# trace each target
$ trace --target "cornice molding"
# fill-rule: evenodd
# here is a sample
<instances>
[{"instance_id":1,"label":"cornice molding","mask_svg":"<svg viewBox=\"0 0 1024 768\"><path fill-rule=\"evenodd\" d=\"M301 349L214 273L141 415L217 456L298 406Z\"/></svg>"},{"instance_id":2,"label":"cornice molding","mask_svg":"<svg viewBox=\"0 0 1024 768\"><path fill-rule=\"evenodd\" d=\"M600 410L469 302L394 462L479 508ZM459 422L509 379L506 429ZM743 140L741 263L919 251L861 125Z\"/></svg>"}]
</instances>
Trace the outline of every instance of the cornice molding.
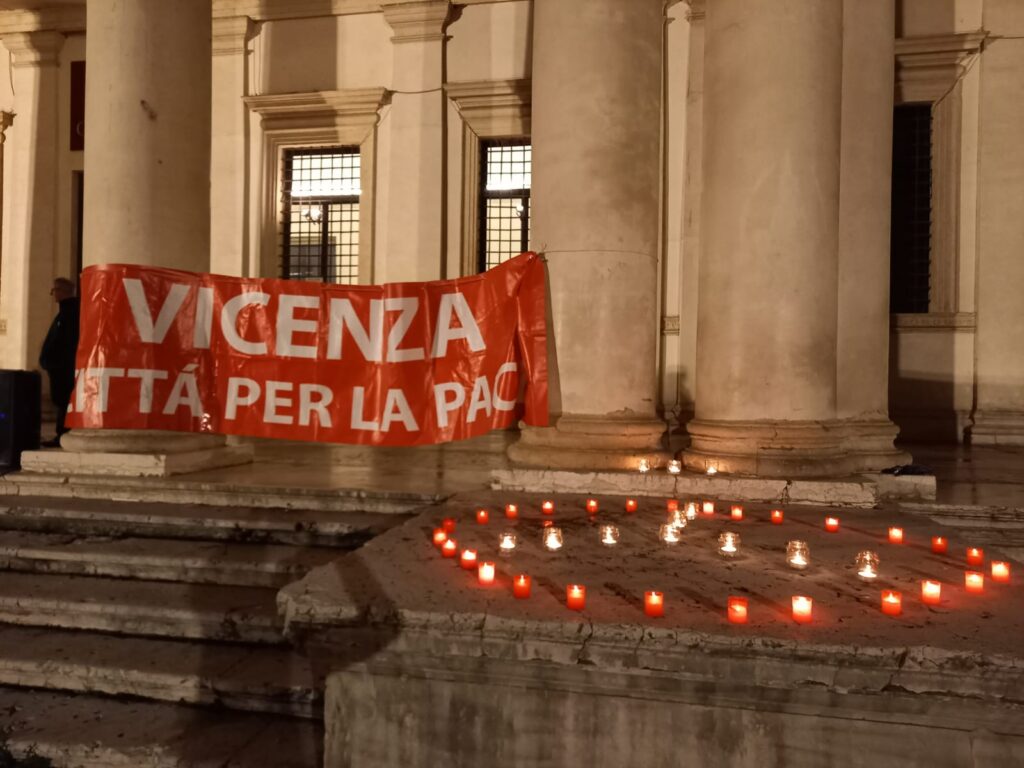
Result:
<instances>
[{"instance_id":1,"label":"cornice molding","mask_svg":"<svg viewBox=\"0 0 1024 768\"><path fill-rule=\"evenodd\" d=\"M450 0L405 0L407 1L381 3L381 12L394 33L391 40L396 43L438 41L444 39L444 33L451 11Z\"/></svg>"},{"instance_id":2,"label":"cornice molding","mask_svg":"<svg viewBox=\"0 0 1024 768\"><path fill-rule=\"evenodd\" d=\"M531 114L531 79L520 79L450 82L444 86L447 96L451 99L465 122L476 134L483 136L528 134Z\"/></svg>"},{"instance_id":3,"label":"cornice molding","mask_svg":"<svg viewBox=\"0 0 1024 768\"><path fill-rule=\"evenodd\" d=\"M320 91L285 94L263 95L245 97L244 101L250 110L262 116L262 128L267 132L346 127L355 128L364 127L368 130L375 125L380 108L389 101L389 92L383 88L368 88L333 91Z\"/></svg>"},{"instance_id":4,"label":"cornice molding","mask_svg":"<svg viewBox=\"0 0 1024 768\"><path fill-rule=\"evenodd\" d=\"M896 101L902 103L932 101L940 98L952 88L965 71L967 59L981 51L988 35L984 31L957 34L910 37L897 39L895 43L896 63Z\"/></svg>"},{"instance_id":5,"label":"cornice molding","mask_svg":"<svg viewBox=\"0 0 1024 768\"><path fill-rule=\"evenodd\" d=\"M212 39L212 49L214 55L233 55L245 53L247 49L247 44L256 34L258 30L258 25L252 18L245 16L213 18Z\"/></svg>"},{"instance_id":6,"label":"cornice molding","mask_svg":"<svg viewBox=\"0 0 1024 768\"><path fill-rule=\"evenodd\" d=\"M69 5L45 7L37 10L22 10L0 11L0 35L48 30L67 34L84 32L86 25L85 1L78 5Z\"/></svg>"},{"instance_id":7,"label":"cornice molding","mask_svg":"<svg viewBox=\"0 0 1024 768\"><path fill-rule=\"evenodd\" d=\"M4 46L13 56L13 68L31 67L57 66L60 51L64 43L64 35L53 31L36 31L16 33L4 35L0 38Z\"/></svg>"},{"instance_id":8,"label":"cornice molding","mask_svg":"<svg viewBox=\"0 0 1024 768\"><path fill-rule=\"evenodd\" d=\"M688 22L703 21L706 15L706 0L685 0L689 10L687 11L685 16Z\"/></svg>"},{"instance_id":9,"label":"cornice molding","mask_svg":"<svg viewBox=\"0 0 1024 768\"><path fill-rule=\"evenodd\" d=\"M248 16L258 21L264 21L329 16L338 16L381 12L388 0L318 0L213 0L213 17ZM459 5L470 5L509 2L513 0L460 0Z\"/></svg>"},{"instance_id":10,"label":"cornice molding","mask_svg":"<svg viewBox=\"0 0 1024 768\"><path fill-rule=\"evenodd\" d=\"M976 329L976 313L896 313L891 315L891 326L894 331L937 332L949 332L953 331L972 332Z\"/></svg>"}]
</instances>

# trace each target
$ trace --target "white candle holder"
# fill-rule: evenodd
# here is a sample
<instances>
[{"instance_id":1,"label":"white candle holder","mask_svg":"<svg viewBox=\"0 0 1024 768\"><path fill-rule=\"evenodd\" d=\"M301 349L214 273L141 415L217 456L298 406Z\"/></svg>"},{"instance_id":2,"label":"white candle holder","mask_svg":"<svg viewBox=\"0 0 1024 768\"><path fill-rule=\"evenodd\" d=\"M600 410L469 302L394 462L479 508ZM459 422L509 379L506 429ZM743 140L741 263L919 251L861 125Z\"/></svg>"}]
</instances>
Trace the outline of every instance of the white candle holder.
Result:
<instances>
[{"instance_id":1,"label":"white candle holder","mask_svg":"<svg viewBox=\"0 0 1024 768\"><path fill-rule=\"evenodd\" d=\"M797 540L793 540L787 543L786 556L786 560L789 567L798 570L803 570L808 567L810 559L808 544L804 541Z\"/></svg>"},{"instance_id":2,"label":"white candle holder","mask_svg":"<svg viewBox=\"0 0 1024 768\"><path fill-rule=\"evenodd\" d=\"M727 531L720 534L718 541L719 546L718 549L720 555L730 558L735 557L738 553L740 542L740 534L733 532Z\"/></svg>"},{"instance_id":3,"label":"white candle holder","mask_svg":"<svg viewBox=\"0 0 1024 768\"><path fill-rule=\"evenodd\" d=\"M667 471L672 474L679 474L682 470L682 466L681 461L677 460L670 460L667 466Z\"/></svg>"},{"instance_id":4,"label":"white candle holder","mask_svg":"<svg viewBox=\"0 0 1024 768\"><path fill-rule=\"evenodd\" d=\"M651 468L650 463L648 459L640 459L638 463L638 471L641 473L645 473L649 472Z\"/></svg>"},{"instance_id":5,"label":"white candle holder","mask_svg":"<svg viewBox=\"0 0 1024 768\"><path fill-rule=\"evenodd\" d=\"M619 543L620 533L616 525L602 525L599 530L601 543L606 546L614 546Z\"/></svg>"},{"instance_id":6,"label":"white candle holder","mask_svg":"<svg viewBox=\"0 0 1024 768\"><path fill-rule=\"evenodd\" d=\"M680 509L675 509L668 513L667 520L666 522L681 532L687 526L688 522L684 513Z\"/></svg>"},{"instance_id":7,"label":"white candle holder","mask_svg":"<svg viewBox=\"0 0 1024 768\"><path fill-rule=\"evenodd\" d=\"M517 546L517 537L515 533L507 531L499 534L499 553L504 556L512 555Z\"/></svg>"},{"instance_id":8,"label":"white candle holder","mask_svg":"<svg viewBox=\"0 0 1024 768\"><path fill-rule=\"evenodd\" d=\"M544 547L548 550L553 552L561 549L564 543L562 529L557 527L546 527L542 533L542 539Z\"/></svg>"},{"instance_id":9,"label":"white candle holder","mask_svg":"<svg viewBox=\"0 0 1024 768\"><path fill-rule=\"evenodd\" d=\"M856 557L855 564L858 578L867 581L873 581L879 576L879 557L875 552L869 551L861 551Z\"/></svg>"},{"instance_id":10,"label":"white candle holder","mask_svg":"<svg viewBox=\"0 0 1024 768\"><path fill-rule=\"evenodd\" d=\"M690 501L685 506L684 515L686 520L689 522L696 520L699 514L696 502Z\"/></svg>"},{"instance_id":11,"label":"white candle holder","mask_svg":"<svg viewBox=\"0 0 1024 768\"><path fill-rule=\"evenodd\" d=\"M661 525L659 529L659 537L664 544L671 546L678 544L681 539L680 530L670 523L666 523Z\"/></svg>"}]
</instances>

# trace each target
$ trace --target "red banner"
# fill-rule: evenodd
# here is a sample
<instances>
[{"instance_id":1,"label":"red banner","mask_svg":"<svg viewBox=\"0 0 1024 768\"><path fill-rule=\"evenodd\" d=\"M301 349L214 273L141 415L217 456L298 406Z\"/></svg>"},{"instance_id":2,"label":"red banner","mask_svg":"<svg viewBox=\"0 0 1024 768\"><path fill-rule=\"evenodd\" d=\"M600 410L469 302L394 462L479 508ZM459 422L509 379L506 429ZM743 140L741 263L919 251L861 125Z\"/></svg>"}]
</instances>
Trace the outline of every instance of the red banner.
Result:
<instances>
[{"instance_id":1,"label":"red banner","mask_svg":"<svg viewBox=\"0 0 1024 768\"><path fill-rule=\"evenodd\" d=\"M247 279L128 265L88 267L82 275L82 308L75 391L66 423L71 427L174 430L314 441L406 446L461 440L515 424L519 418L539 427L547 424L547 382L544 269L538 255L528 252L482 274L456 280L371 286L344 286L273 279Z\"/></svg>"}]
</instances>

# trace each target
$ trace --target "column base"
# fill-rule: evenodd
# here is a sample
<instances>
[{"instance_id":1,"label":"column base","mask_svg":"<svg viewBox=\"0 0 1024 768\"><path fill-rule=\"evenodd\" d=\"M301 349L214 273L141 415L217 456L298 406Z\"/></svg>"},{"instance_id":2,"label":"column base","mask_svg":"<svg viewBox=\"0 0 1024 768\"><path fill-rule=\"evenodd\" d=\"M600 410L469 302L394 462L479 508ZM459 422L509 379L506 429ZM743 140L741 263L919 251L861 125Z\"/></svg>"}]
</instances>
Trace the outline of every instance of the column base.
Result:
<instances>
[{"instance_id":1,"label":"column base","mask_svg":"<svg viewBox=\"0 0 1024 768\"><path fill-rule=\"evenodd\" d=\"M636 470L641 459L646 459L653 468L664 466L671 458L671 453L664 448L663 438L666 428L665 422L655 419L633 419L629 418L561 416L554 427L538 428L524 426L519 440L509 448L508 455L514 464L527 467L572 470Z\"/></svg>"},{"instance_id":2,"label":"column base","mask_svg":"<svg viewBox=\"0 0 1024 768\"><path fill-rule=\"evenodd\" d=\"M254 448L250 445L226 445L224 436L158 431L124 430L74 430L61 437L62 451L33 451L22 454L22 470L50 474L149 477L161 477L251 463Z\"/></svg>"},{"instance_id":3,"label":"column base","mask_svg":"<svg viewBox=\"0 0 1024 768\"><path fill-rule=\"evenodd\" d=\"M1020 446L1024 445L1024 412L1019 411L985 410L976 412L973 416L973 422L968 431L968 439L971 445L1001 445Z\"/></svg>"},{"instance_id":4,"label":"column base","mask_svg":"<svg viewBox=\"0 0 1024 768\"><path fill-rule=\"evenodd\" d=\"M849 420L842 423L841 429L845 434L843 445L846 452L850 473L877 472L890 467L912 463L912 457L908 452L897 449L894 443L900 431L899 427L888 419L879 419Z\"/></svg>"}]
</instances>

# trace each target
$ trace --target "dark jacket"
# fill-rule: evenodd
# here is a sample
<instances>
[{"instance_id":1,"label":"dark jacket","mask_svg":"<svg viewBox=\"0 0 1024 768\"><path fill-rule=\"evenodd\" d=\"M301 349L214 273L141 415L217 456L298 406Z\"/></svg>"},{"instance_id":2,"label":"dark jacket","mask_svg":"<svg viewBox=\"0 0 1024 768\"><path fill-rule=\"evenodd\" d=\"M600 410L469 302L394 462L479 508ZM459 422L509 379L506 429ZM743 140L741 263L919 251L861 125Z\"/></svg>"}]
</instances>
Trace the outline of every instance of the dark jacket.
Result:
<instances>
[{"instance_id":1,"label":"dark jacket","mask_svg":"<svg viewBox=\"0 0 1024 768\"><path fill-rule=\"evenodd\" d=\"M49 372L74 372L75 360L79 337L79 300L76 296L60 301L58 313L51 325L43 344L39 359L40 367Z\"/></svg>"}]
</instances>

